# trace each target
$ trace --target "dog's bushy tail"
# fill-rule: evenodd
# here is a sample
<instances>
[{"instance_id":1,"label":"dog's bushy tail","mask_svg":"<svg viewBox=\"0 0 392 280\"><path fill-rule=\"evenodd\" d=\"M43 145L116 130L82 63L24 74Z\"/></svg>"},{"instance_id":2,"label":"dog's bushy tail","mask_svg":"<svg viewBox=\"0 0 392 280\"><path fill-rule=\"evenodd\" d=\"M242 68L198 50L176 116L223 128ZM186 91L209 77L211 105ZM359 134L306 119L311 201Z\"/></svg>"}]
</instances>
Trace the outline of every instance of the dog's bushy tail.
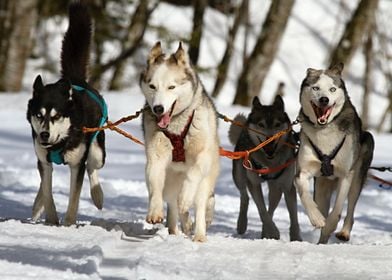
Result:
<instances>
[{"instance_id":1,"label":"dog's bushy tail","mask_svg":"<svg viewBox=\"0 0 392 280\"><path fill-rule=\"evenodd\" d=\"M234 124L231 124L228 135L229 137L230 142L234 145L236 144L241 134L242 130L242 128ZM235 116L234 121L237 122L244 124L246 124L247 119L245 115L240 113Z\"/></svg>"},{"instance_id":2,"label":"dog's bushy tail","mask_svg":"<svg viewBox=\"0 0 392 280\"><path fill-rule=\"evenodd\" d=\"M72 83L85 81L87 77L87 70L89 59L89 54L92 31L92 21L87 6L80 1L72 1L69 6L69 26L66 32L62 43L61 62L61 73L63 78L69 79Z\"/></svg>"}]
</instances>

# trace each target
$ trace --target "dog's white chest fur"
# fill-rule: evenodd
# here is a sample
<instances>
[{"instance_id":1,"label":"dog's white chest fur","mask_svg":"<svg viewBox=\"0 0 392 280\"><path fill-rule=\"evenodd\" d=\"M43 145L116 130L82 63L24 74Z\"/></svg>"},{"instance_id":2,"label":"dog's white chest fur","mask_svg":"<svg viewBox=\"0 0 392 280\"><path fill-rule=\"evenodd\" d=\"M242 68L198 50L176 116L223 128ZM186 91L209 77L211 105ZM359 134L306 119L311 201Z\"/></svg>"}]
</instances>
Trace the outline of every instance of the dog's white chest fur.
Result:
<instances>
[{"instance_id":1,"label":"dog's white chest fur","mask_svg":"<svg viewBox=\"0 0 392 280\"><path fill-rule=\"evenodd\" d=\"M354 144L353 138L352 134L347 134L343 132L337 133L338 129L332 124L322 129L316 128L309 124L304 124L302 129L301 138L301 146L298 157L298 164L300 168L304 168L304 167L319 170L321 165L321 162L314 148L309 141L312 141L315 146L318 147L323 154L328 156L344 142L337 152L335 157L332 159L331 163L334 167L336 175L345 174L351 169L354 163L354 155L351 148Z\"/></svg>"}]
</instances>

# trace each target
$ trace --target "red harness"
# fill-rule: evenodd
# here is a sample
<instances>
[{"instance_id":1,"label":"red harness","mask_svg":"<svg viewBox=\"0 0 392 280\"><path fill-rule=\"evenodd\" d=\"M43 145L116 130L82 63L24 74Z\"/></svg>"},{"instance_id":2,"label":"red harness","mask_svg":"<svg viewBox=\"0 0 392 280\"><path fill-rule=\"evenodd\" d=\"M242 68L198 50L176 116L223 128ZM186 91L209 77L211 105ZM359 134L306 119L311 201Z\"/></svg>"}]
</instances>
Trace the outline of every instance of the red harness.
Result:
<instances>
[{"instance_id":1,"label":"red harness","mask_svg":"<svg viewBox=\"0 0 392 280\"><path fill-rule=\"evenodd\" d=\"M169 139L173 147L172 152L172 162L185 162L185 157L184 140L188 132L193 119L194 114L194 110L191 115L188 120L188 121L180 135L172 133L166 130L163 130L164 135Z\"/></svg>"}]
</instances>

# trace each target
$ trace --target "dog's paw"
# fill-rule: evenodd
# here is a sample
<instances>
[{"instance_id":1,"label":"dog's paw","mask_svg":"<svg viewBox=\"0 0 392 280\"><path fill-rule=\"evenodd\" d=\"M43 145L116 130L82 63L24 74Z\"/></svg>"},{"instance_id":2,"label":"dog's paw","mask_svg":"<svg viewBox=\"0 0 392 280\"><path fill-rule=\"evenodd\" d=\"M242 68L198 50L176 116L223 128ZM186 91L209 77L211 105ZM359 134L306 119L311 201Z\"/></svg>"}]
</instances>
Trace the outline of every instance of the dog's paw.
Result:
<instances>
[{"instance_id":1,"label":"dog's paw","mask_svg":"<svg viewBox=\"0 0 392 280\"><path fill-rule=\"evenodd\" d=\"M64 220L64 226L70 226L76 224L76 217L70 217L66 216Z\"/></svg>"},{"instance_id":2,"label":"dog's paw","mask_svg":"<svg viewBox=\"0 0 392 280\"><path fill-rule=\"evenodd\" d=\"M346 242L350 240L350 233L346 231L341 231L335 234L336 238L337 238L342 241L345 241Z\"/></svg>"},{"instance_id":3,"label":"dog's paw","mask_svg":"<svg viewBox=\"0 0 392 280\"><path fill-rule=\"evenodd\" d=\"M157 210L149 211L149 213L146 218L147 223L153 224L162 223L164 218L163 212L163 208L162 210Z\"/></svg>"},{"instance_id":4,"label":"dog's paw","mask_svg":"<svg viewBox=\"0 0 392 280\"><path fill-rule=\"evenodd\" d=\"M91 188L90 194L94 204L97 208L97 209L102 210L103 206L103 201L104 197L102 189L100 185L98 184Z\"/></svg>"},{"instance_id":5,"label":"dog's paw","mask_svg":"<svg viewBox=\"0 0 392 280\"><path fill-rule=\"evenodd\" d=\"M193 239L194 242L207 242L207 238L206 235L198 235L198 234L194 236Z\"/></svg>"},{"instance_id":6,"label":"dog's paw","mask_svg":"<svg viewBox=\"0 0 392 280\"><path fill-rule=\"evenodd\" d=\"M57 216L58 215L46 215L45 220L45 224L52 225L59 225L59 220Z\"/></svg>"},{"instance_id":7,"label":"dog's paw","mask_svg":"<svg viewBox=\"0 0 392 280\"><path fill-rule=\"evenodd\" d=\"M280 233L275 224L273 222L272 224L267 226L268 225L263 225L261 238L274 239L279 240L280 238Z\"/></svg>"},{"instance_id":8,"label":"dog's paw","mask_svg":"<svg viewBox=\"0 0 392 280\"><path fill-rule=\"evenodd\" d=\"M315 210L309 211L308 216L311 223L314 227L318 228L322 228L324 227L326 223L326 219L325 218L317 208Z\"/></svg>"}]
</instances>

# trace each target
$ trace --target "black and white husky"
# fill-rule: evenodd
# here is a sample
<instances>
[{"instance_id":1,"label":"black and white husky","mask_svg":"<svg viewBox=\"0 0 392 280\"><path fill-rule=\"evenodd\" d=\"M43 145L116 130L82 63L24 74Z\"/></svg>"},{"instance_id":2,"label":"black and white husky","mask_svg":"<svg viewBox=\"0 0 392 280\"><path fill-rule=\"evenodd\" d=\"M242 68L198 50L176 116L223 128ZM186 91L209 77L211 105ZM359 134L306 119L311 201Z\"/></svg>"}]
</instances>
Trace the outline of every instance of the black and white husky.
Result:
<instances>
[{"instance_id":1,"label":"black and white husky","mask_svg":"<svg viewBox=\"0 0 392 280\"><path fill-rule=\"evenodd\" d=\"M306 76L302 83L300 97L301 109L299 117L301 121L300 145L297 164L298 170L294 181L304 207L313 226L321 229L320 243L327 243L331 234L336 228L339 221L346 198L348 198L348 204L347 213L342 230L336 234L337 238L345 241L349 240L353 223L354 209L366 179L368 169L373 156L374 142L372 135L362 129L361 121L349 98L342 76L343 64L339 64L327 70L319 70L308 68ZM330 206L331 194L336 190L335 203L330 213ZM311 186L310 181L315 178L314 189L314 200L310 190Z\"/></svg>"},{"instance_id":2,"label":"black and white husky","mask_svg":"<svg viewBox=\"0 0 392 280\"><path fill-rule=\"evenodd\" d=\"M53 224L59 224L59 220L57 215L52 193L52 164L68 164L70 168L70 191L68 208L65 216L64 225L75 224L82 185L86 167L90 182L92 199L97 208L101 210L103 203L103 193L98 178L97 170L103 166L105 159L104 132L86 134L82 133L82 127L94 127L103 125L107 117L107 109L104 101L97 91L87 84L86 76L89 53L89 48L92 30L92 23L87 7L78 2L73 2L69 8L69 27L64 37L61 56L62 78L55 83L44 85L40 75L36 77L33 87L33 95L28 104L27 119L31 125L35 151L38 159L38 168L41 179L40 187L34 202L32 215L34 220L38 219L44 210L46 215L46 223Z\"/></svg>"},{"instance_id":3,"label":"black and white husky","mask_svg":"<svg viewBox=\"0 0 392 280\"><path fill-rule=\"evenodd\" d=\"M250 154L249 159L253 170L248 170L243 167L243 159L233 160L233 177L235 184L239 190L241 199L239 215L237 225L237 233L242 234L246 231L247 225L247 214L249 202L248 190L251 195L257 207L262 224L262 238L267 238L280 239L280 234L278 229L273 221L273 214L280 201L283 193L285 199L290 218L290 241L301 241L300 231L297 214L297 203L295 187L293 185L293 181L295 173L295 164L294 166L296 140L294 134L289 133L265 146L260 150ZM257 97L254 98L251 112L247 118L243 115L239 114L235 117L235 121L243 124L253 130L243 129L233 124L230 126L229 135L230 140L235 146L235 151L241 151L250 150L278 132L289 128L291 124L290 120L284 109L283 99L278 95L272 105L262 105ZM269 189L268 199L269 203L268 212L265 204L263 193L261 186L261 182L267 182ZM262 170L268 170L272 172L266 172L266 174L260 174ZM258 133L251 130L259 131Z\"/></svg>"}]
</instances>

